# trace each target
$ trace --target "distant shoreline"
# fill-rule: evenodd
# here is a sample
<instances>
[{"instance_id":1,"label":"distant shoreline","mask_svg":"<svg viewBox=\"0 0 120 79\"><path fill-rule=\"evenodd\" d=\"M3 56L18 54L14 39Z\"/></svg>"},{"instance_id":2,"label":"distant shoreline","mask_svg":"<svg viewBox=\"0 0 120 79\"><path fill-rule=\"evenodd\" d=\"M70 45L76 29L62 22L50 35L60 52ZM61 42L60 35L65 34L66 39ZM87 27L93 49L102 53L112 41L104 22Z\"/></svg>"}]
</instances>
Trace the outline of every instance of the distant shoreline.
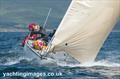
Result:
<instances>
[{"instance_id":1,"label":"distant shoreline","mask_svg":"<svg viewBox=\"0 0 120 79\"><path fill-rule=\"evenodd\" d=\"M29 32L29 30L19 29L7 29L3 28L5 29L0 28L0 32ZM46 29L47 32L50 32L54 29Z\"/></svg>"}]
</instances>

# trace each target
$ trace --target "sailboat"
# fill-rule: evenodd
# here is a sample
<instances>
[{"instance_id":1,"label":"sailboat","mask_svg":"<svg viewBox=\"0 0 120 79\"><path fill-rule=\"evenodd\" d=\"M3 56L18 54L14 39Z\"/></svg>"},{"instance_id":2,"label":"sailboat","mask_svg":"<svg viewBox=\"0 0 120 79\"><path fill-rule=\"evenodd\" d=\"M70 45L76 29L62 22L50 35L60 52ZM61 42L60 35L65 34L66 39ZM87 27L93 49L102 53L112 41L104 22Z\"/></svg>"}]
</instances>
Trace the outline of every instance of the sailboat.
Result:
<instances>
[{"instance_id":1,"label":"sailboat","mask_svg":"<svg viewBox=\"0 0 120 79\"><path fill-rule=\"evenodd\" d=\"M112 30L112 29L120 18L120 0L72 0L65 15L62 20L55 33L48 45L48 49L41 51L37 51L34 49L30 47L30 44L28 40L28 42L25 46L25 47L30 49L32 53L33 54L39 57L41 57L40 52L47 53L47 54L51 52L56 52L61 53L59 52L63 51L67 53L75 59L81 63L93 62L98 54L98 53L100 50L100 49L104 43L109 34ZM47 55L43 55L46 56L47 58Z\"/></svg>"}]
</instances>

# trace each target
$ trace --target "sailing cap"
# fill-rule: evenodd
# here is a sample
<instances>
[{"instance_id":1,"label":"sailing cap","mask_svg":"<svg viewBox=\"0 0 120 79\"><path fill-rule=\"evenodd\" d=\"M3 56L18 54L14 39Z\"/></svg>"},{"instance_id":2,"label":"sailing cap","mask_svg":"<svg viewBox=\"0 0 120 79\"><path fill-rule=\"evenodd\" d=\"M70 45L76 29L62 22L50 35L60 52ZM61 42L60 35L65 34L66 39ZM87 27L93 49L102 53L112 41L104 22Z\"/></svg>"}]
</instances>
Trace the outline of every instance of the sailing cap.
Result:
<instances>
[{"instance_id":1,"label":"sailing cap","mask_svg":"<svg viewBox=\"0 0 120 79\"><path fill-rule=\"evenodd\" d=\"M34 30L34 26L38 25L36 23L32 23L28 25L28 27L30 31Z\"/></svg>"}]
</instances>

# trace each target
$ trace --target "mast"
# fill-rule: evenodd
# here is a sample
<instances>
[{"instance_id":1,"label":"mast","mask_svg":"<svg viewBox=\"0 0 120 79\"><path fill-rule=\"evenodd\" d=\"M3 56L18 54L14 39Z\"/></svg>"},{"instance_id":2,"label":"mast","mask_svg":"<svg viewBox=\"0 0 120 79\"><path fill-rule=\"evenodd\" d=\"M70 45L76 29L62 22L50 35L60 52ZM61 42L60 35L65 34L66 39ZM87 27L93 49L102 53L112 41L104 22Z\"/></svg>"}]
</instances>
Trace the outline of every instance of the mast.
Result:
<instances>
[{"instance_id":1,"label":"mast","mask_svg":"<svg viewBox=\"0 0 120 79\"><path fill-rule=\"evenodd\" d=\"M49 9L49 10L46 18L43 25L43 28L45 28L47 22L50 14L52 10L52 8Z\"/></svg>"}]
</instances>

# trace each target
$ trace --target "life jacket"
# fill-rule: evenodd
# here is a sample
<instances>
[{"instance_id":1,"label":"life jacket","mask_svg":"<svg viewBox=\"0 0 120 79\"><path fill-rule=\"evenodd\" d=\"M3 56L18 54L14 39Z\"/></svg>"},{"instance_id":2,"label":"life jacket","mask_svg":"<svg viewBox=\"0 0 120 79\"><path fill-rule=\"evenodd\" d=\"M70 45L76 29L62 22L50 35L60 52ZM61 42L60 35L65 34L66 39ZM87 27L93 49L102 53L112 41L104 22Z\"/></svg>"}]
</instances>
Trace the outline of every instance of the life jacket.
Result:
<instances>
[{"instance_id":1,"label":"life jacket","mask_svg":"<svg viewBox=\"0 0 120 79\"><path fill-rule=\"evenodd\" d=\"M26 36L24 40L22 42L22 46L24 46L26 44L30 37L30 35L29 35L27 36Z\"/></svg>"},{"instance_id":2,"label":"life jacket","mask_svg":"<svg viewBox=\"0 0 120 79\"><path fill-rule=\"evenodd\" d=\"M29 39L34 40L38 37L38 34L34 34L30 36Z\"/></svg>"},{"instance_id":3,"label":"life jacket","mask_svg":"<svg viewBox=\"0 0 120 79\"><path fill-rule=\"evenodd\" d=\"M44 45L42 48L43 50L48 48L48 47Z\"/></svg>"},{"instance_id":4,"label":"life jacket","mask_svg":"<svg viewBox=\"0 0 120 79\"><path fill-rule=\"evenodd\" d=\"M38 34L34 34L26 36L24 40L22 42L22 46L24 46L27 42L29 40L35 40L38 36Z\"/></svg>"},{"instance_id":5,"label":"life jacket","mask_svg":"<svg viewBox=\"0 0 120 79\"><path fill-rule=\"evenodd\" d=\"M44 42L40 40L35 40L32 45L33 45L34 48L38 50L42 50L43 46L44 46Z\"/></svg>"}]
</instances>

